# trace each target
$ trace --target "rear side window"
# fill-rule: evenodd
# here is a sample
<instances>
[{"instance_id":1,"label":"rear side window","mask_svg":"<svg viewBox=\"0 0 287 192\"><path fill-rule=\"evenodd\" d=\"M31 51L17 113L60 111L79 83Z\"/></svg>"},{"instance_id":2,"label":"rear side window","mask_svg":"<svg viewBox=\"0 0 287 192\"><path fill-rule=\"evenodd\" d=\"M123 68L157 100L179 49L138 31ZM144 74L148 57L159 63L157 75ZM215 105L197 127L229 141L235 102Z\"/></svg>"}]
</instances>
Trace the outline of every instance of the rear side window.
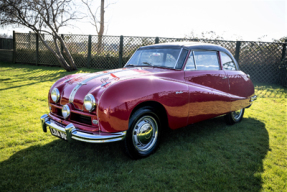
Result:
<instances>
[{"instance_id":1,"label":"rear side window","mask_svg":"<svg viewBox=\"0 0 287 192\"><path fill-rule=\"evenodd\" d=\"M221 57L221 59L224 71L225 70L236 70L236 66L232 59L225 53L221 52L220 51Z\"/></svg>"},{"instance_id":2,"label":"rear side window","mask_svg":"<svg viewBox=\"0 0 287 192\"><path fill-rule=\"evenodd\" d=\"M217 53L216 51L194 51L194 54L195 62L197 70L220 70Z\"/></svg>"}]
</instances>

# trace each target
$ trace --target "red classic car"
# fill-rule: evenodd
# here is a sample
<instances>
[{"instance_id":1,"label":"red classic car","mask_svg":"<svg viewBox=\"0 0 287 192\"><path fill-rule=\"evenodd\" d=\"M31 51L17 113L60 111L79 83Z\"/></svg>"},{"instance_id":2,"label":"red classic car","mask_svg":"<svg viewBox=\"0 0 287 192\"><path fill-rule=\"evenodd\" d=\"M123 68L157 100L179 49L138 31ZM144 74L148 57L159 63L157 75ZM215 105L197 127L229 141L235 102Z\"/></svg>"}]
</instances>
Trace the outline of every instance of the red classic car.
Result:
<instances>
[{"instance_id":1,"label":"red classic car","mask_svg":"<svg viewBox=\"0 0 287 192\"><path fill-rule=\"evenodd\" d=\"M236 61L228 50L220 46L208 44L189 42L150 45L139 48L127 63L124 68L87 74L79 74L69 75L57 81L51 88L48 95L50 113L41 117L43 131L47 133L47 126L53 135L66 140L75 140L93 143L100 143L120 141L124 152L132 158L136 159L148 156L158 148L160 135L167 128L176 129L193 123L223 115L228 124L233 124L241 121L244 113L244 109L249 107L256 98L254 94L254 87L249 76L240 71Z\"/></svg>"}]
</instances>

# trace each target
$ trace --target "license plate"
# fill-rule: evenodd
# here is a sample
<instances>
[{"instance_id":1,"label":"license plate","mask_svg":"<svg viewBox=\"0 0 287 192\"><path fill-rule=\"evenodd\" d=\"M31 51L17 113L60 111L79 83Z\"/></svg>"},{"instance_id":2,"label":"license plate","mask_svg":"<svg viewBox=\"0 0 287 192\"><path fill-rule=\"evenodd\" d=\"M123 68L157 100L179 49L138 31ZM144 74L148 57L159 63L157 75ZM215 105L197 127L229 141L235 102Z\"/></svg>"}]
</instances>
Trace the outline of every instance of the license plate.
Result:
<instances>
[{"instance_id":1,"label":"license plate","mask_svg":"<svg viewBox=\"0 0 287 192\"><path fill-rule=\"evenodd\" d=\"M67 140L67 135L64 133L58 131L58 130L51 128L50 127L51 134L65 140Z\"/></svg>"}]
</instances>

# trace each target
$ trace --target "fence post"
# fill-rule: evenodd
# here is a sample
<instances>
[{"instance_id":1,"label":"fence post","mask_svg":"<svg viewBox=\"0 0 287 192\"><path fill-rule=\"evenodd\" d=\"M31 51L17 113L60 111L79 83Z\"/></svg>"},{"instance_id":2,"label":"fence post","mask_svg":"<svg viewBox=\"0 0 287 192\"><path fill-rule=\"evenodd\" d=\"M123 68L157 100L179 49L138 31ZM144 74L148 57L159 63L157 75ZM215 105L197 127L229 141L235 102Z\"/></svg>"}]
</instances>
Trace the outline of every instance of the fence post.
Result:
<instances>
[{"instance_id":1,"label":"fence post","mask_svg":"<svg viewBox=\"0 0 287 192\"><path fill-rule=\"evenodd\" d=\"M282 56L281 60L282 62L285 58L286 53L287 39L285 39L285 43L283 43Z\"/></svg>"},{"instance_id":2,"label":"fence post","mask_svg":"<svg viewBox=\"0 0 287 192\"><path fill-rule=\"evenodd\" d=\"M89 35L88 38L88 50L87 61L87 65L86 63L87 68L90 68L91 54L91 35Z\"/></svg>"},{"instance_id":3,"label":"fence post","mask_svg":"<svg viewBox=\"0 0 287 192\"><path fill-rule=\"evenodd\" d=\"M36 34L36 65L40 64L39 63L39 37L37 32Z\"/></svg>"},{"instance_id":4,"label":"fence post","mask_svg":"<svg viewBox=\"0 0 287 192\"><path fill-rule=\"evenodd\" d=\"M123 37L121 34L120 38L119 53L119 66L117 67L121 68L122 67L122 63L123 51Z\"/></svg>"},{"instance_id":5,"label":"fence post","mask_svg":"<svg viewBox=\"0 0 287 192\"><path fill-rule=\"evenodd\" d=\"M28 49L31 49L31 31L29 31L28 38Z\"/></svg>"},{"instance_id":6,"label":"fence post","mask_svg":"<svg viewBox=\"0 0 287 192\"><path fill-rule=\"evenodd\" d=\"M158 44L159 42L159 37L156 37L155 40L155 44Z\"/></svg>"},{"instance_id":7,"label":"fence post","mask_svg":"<svg viewBox=\"0 0 287 192\"><path fill-rule=\"evenodd\" d=\"M16 63L16 37L14 29L13 32L13 58L12 59L13 63Z\"/></svg>"},{"instance_id":8,"label":"fence post","mask_svg":"<svg viewBox=\"0 0 287 192\"><path fill-rule=\"evenodd\" d=\"M60 50L61 48L61 52L63 55L63 44L61 42L60 46L61 44ZM61 34L61 37L64 42L64 36L65 35Z\"/></svg>"},{"instance_id":9,"label":"fence post","mask_svg":"<svg viewBox=\"0 0 287 192\"><path fill-rule=\"evenodd\" d=\"M235 58L238 64L239 64L240 50L241 41L237 41L236 44Z\"/></svg>"}]
</instances>

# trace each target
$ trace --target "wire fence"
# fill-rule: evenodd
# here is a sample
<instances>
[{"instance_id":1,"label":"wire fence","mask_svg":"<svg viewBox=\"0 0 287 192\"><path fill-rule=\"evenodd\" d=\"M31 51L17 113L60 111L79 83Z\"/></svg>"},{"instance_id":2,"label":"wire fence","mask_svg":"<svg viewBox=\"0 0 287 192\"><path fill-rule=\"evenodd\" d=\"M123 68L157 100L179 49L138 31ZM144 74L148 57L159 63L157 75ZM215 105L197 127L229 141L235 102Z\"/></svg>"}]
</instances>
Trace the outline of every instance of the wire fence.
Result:
<instances>
[{"instance_id":1,"label":"wire fence","mask_svg":"<svg viewBox=\"0 0 287 192\"><path fill-rule=\"evenodd\" d=\"M191 41L195 41L207 43L216 44L226 48L232 53L238 62L241 70L250 75L253 81L259 83L272 83L287 86L287 70L286 47L286 43L259 42L253 41L233 41L217 40L197 39L175 38L151 37L116 36L111 36L79 35L70 34L66 35L61 35L72 55L77 67L80 68L84 67L96 69L109 69L122 67L139 47L150 44L172 42ZM27 63L39 65L43 65L60 66L57 60L54 56L44 45L34 33L14 33L14 62L19 63ZM45 41L55 50L55 47L52 36L44 33L42 36ZM63 48L59 43L59 46L64 53Z\"/></svg>"}]
</instances>

